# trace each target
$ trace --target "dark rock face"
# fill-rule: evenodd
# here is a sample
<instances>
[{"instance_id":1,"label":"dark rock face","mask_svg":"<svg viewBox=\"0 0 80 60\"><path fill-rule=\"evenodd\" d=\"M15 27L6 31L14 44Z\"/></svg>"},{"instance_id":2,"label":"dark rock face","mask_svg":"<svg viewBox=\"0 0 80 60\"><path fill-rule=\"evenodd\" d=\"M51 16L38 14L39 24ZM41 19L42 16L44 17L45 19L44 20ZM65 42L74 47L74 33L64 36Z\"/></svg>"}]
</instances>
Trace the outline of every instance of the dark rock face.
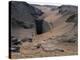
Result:
<instances>
[{"instance_id":1,"label":"dark rock face","mask_svg":"<svg viewBox=\"0 0 80 60\"><path fill-rule=\"evenodd\" d=\"M35 20L36 26L36 28L37 34L41 34L49 31L50 29L49 23L43 20Z\"/></svg>"},{"instance_id":2,"label":"dark rock face","mask_svg":"<svg viewBox=\"0 0 80 60\"><path fill-rule=\"evenodd\" d=\"M77 6L67 5L63 5L58 7L59 11L59 13L63 14L61 15L72 14L76 14L78 10L78 7Z\"/></svg>"},{"instance_id":3,"label":"dark rock face","mask_svg":"<svg viewBox=\"0 0 80 60\"><path fill-rule=\"evenodd\" d=\"M77 26L78 22L78 7L77 6L67 5L63 5L59 7L58 6L59 12L59 13L63 15L64 16L69 15L69 16L66 20L65 22L69 23L73 22L71 23L74 23L74 27Z\"/></svg>"},{"instance_id":4,"label":"dark rock face","mask_svg":"<svg viewBox=\"0 0 80 60\"><path fill-rule=\"evenodd\" d=\"M40 16L42 13L39 9L35 8L34 7L30 5L25 2L21 2L13 1L9 3L11 3L11 17L12 27L13 25L18 24L16 25L20 25L24 27L29 27L32 28L30 27L34 24L34 20L37 18L33 16ZM14 24L14 23L15 23L15 24Z\"/></svg>"},{"instance_id":5,"label":"dark rock face","mask_svg":"<svg viewBox=\"0 0 80 60\"><path fill-rule=\"evenodd\" d=\"M43 20L35 20L36 26L36 30L38 35L39 34L43 33L43 27L42 29L43 25Z\"/></svg>"},{"instance_id":6,"label":"dark rock face","mask_svg":"<svg viewBox=\"0 0 80 60\"><path fill-rule=\"evenodd\" d=\"M19 34L17 34L21 32L19 32L21 29L26 31L27 32L28 29L29 30L30 29L32 31L28 31L29 33L30 32L29 34L33 35L32 34L31 32L33 32L36 33L35 28L36 30L36 25L35 20L39 18L38 17L42 15L44 13L42 11L37 8L36 8L29 4L25 2L19 1L10 1L10 6L11 14L10 19L11 17L10 21L11 19L11 35L13 35L18 37L22 36ZM21 33L24 33L27 35L23 30ZM19 31L18 32L18 30L19 30Z\"/></svg>"},{"instance_id":7,"label":"dark rock face","mask_svg":"<svg viewBox=\"0 0 80 60\"><path fill-rule=\"evenodd\" d=\"M74 14L70 16L66 21L67 22L73 22L75 27L76 25L77 27L78 21L78 14Z\"/></svg>"},{"instance_id":8,"label":"dark rock face","mask_svg":"<svg viewBox=\"0 0 80 60\"><path fill-rule=\"evenodd\" d=\"M42 11L32 6L25 2L15 1L11 1L9 2L10 6L10 14L11 14L10 18L11 24L10 22L11 26L11 45L10 43L11 46L10 51L17 52L19 52L20 48L19 44L20 45L23 43L21 43L23 38L25 37L23 36L27 37L28 36L32 36L32 32L35 33L37 32L35 32L36 26L35 28L36 23L35 25L35 19L39 18L37 17L43 14L43 12L40 12ZM27 38L27 40L28 42L32 42L32 38L28 37L30 38ZM27 32L29 33L26 33Z\"/></svg>"}]
</instances>

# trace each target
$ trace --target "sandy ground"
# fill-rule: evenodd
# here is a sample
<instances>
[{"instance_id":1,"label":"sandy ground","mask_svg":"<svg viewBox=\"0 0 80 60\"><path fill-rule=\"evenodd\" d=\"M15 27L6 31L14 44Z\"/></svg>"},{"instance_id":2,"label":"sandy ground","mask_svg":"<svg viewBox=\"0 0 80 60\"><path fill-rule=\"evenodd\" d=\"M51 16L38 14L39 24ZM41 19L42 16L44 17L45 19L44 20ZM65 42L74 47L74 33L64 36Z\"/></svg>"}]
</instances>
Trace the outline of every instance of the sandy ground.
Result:
<instances>
[{"instance_id":1,"label":"sandy ground","mask_svg":"<svg viewBox=\"0 0 80 60\"><path fill-rule=\"evenodd\" d=\"M32 47L34 44L26 42L24 43L23 43L22 47L21 45L20 53L12 53L12 58L30 58L41 57L45 57L58 56L64 56L75 55L79 54L77 52L78 47L77 49L77 43L61 43L55 44L55 46L60 48L64 49L64 51L60 51L56 50L52 51L46 51L41 48L37 49L36 49ZM54 46L53 48L55 48Z\"/></svg>"}]
</instances>

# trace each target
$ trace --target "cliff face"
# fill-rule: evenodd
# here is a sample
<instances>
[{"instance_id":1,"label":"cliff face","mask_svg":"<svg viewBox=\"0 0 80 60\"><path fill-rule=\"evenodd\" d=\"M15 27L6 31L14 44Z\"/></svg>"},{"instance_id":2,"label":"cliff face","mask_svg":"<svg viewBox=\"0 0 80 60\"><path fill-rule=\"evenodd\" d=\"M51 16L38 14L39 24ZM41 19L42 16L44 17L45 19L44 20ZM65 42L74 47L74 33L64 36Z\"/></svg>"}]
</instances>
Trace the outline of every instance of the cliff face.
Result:
<instances>
[{"instance_id":1,"label":"cliff face","mask_svg":"<svg viewBox=\"0 0 80 60\"><path fill-rule=\"evenodd\" d=\"M21 34L23 34L23 37L24 35L27 36L27 33L29 33L30 35L32 35L32 31L35 34L37 32L35 30L36 29L35 20L38 19L38 16L42 15L43 14L43 12L41 12L42 11L34 7L25 2L11 1L10 4L11 5L10 7L11 7L10 9L11 9L11 34L17 36L17 37L22 37L22 35ZM30 31L29 30L30 30ZM26 32L26 33L25 33ZM30 32L30 33L29 32Z\"/></svg>"}]
</instances>

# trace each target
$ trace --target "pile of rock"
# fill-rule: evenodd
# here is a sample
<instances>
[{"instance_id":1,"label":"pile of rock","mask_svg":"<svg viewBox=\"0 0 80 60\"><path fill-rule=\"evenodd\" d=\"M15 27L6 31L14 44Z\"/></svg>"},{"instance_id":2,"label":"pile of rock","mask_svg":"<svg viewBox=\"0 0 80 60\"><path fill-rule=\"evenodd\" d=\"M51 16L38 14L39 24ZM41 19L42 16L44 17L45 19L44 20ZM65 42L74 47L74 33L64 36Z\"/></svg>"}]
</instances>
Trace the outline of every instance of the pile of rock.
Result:
<instances>
[{"instance_id":1,"label":"pile of rock","mask_svg":"<svg viewBox=\"0 0 80 60\"><path fill-rule=\"evenodd\" d=\"M20 48L23 42L27 42L31 43L32 41L32 37L29 37L21 39L17 38L14 36L12 36L11 39L11 44L10 51L13 52L20 52Z\"/></svg>"},{"instance_id":2,"label":"pile of rock","mask_svg":"<svg viewBox=\"0 0 80 60\"><path fill-rule=\"evenodd\" d=\"M20 45L22 44L20 39L17 38L13 36L11 38L11 46L10 51L13 52L20 52Z\"/></svg>"}]
</instances>

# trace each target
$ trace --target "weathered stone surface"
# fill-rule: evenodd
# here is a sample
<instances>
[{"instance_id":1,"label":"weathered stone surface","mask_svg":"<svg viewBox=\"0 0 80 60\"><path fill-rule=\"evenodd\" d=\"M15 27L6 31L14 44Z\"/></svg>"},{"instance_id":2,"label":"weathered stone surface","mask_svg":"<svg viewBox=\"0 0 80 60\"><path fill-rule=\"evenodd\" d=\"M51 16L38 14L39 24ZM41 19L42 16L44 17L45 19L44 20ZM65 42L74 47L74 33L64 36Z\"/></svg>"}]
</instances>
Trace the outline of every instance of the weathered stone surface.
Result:
<instances>
[{"instance_id":1,"label":"weathered stone surface","mask_svg":"<svg viewBox=\"0 0 80 60\"><path fill-rule=\"evenodd\" d=\"M77 13L77 11L78 7L76 6L67 5L63 5L58 7L59 11L59 13L63 14L61 15L73 14Z\"/></svg>"},{"instance_id":2,"label":"weathered stone surface","mask_svg":"<svg viewBox=\"0 0 80 60\"><path fill-rule=\"evenodd\" d=\"M20 47L14 46L13 46L10 48L11 52L20 52Z\"/></svg>"},{"instance_id":3,"label":"weathered stone surface","mask_svg":"<svg viewBox=\"0 0 80 60\"><path fill-rule=\"evenodd\" d=\"M64 52L63 48L57 47L56 45L52 44L48 44L50 43L46 44L41 44L41 48L45 51L49 51L47 52L54 51L59 51Z\"/></svg>"},{"instance_id":4,"label":"weathered stone surface","mask_svg":"<svg viewBox=\"0 0 80 60\"><path fill-rule=\"evenodd\" d=\"M22 1L12 1L10 3L11 6L10 6L10 9L11 9L11 15L10 18L12 19L10 21L11 21L11 35L17 36L16 37L18 37L18 38L23 39L25 36L22 36L22 34L25 34L27 38L28 34L31 34L32 37L32 31L34 34L36 34L35 28L36 29L36 24L35 24L35 21L38 17L39 16L43 14L43 12L37 8L36 8L31 5L25 2L22 2ZM27 34L28 31L28 34ZM31 29L29 30L29 29ZM24 31L25 30L25 31ZM26 33L25 32L26 32ZM20 34L21 33L21 34Z\"/></svg>"}]
</instances>

